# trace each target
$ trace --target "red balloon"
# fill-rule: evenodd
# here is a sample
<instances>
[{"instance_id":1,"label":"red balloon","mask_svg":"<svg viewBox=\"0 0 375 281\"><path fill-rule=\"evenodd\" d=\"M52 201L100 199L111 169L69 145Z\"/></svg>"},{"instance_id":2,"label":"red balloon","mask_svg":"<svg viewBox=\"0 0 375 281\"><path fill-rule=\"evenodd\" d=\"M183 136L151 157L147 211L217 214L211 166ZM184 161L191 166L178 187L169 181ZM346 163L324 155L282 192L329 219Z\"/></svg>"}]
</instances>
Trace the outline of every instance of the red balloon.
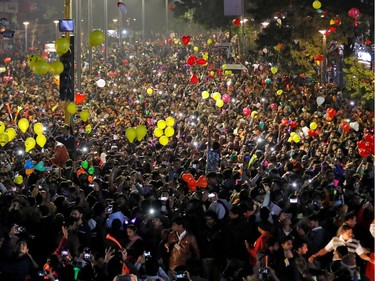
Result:
<instances>
[{"instance_id":1,"label":"red balloon","mask_svg":"<svg viewBox=\"0 0 375 281\"><path fill-rule=\"evenodd\" d=\"M314 57L314 60L319 61L323 61L324 57L323 55L318 55Z\"/></svg>"},{"instance_id":2,"label":"red balloon","mask_svg":"<svg viewBox=\"0 0 375 281\"><path fill-rule=\"evenodd\" d=\"M288 125L289 121L288 119L283 118L281 122L282 125L284 126Z\"/></svg>"},{"instance_id":3,"label":"red balloon","mask_svg":"<svg viewBox=\"0 0 375 281\"><path fill-rule=\"evenodd\" d=\"M228 103L230 100L230 96L228 94L224 94L222 97L222 99L224 103Z\"/></svg>"},{"instance_id":4,"label":"red balloon","mask_svg":"<svg viewBox=\"0 0 375 281\"><path fill-rule=\"evenodd\" d=\"M327 110L327 114L329 118L333 118L335 116L336 112L336 110L332 108L328 108Z\"/></svg>"},{"instance_id":5,"label":"red balloon","mask_svg":"<svg viewBox=\"0 0 375 281\"><path fill-rule=\"evenodd\" d=\"M168 40L168 44L172 44L173 41L172 38L169 38Z\"/></svg>"},{"instance_id":6,"label":"red balloon","mask_svg":"<svg viewBox=\"0 0 375 281\"><path fill-rule=\"evenodd\" d=\"M245 107L243 110L243 114L246 116L249 116L251 113L251 109L249 107Z\"/></svg>"},{"instance_id":7,"label":"red balloon","mask_svg":"<svg viewBox=\"0 0 375 281\"><path fill-rule=\"evenodd\" d=\"M181 40L184 45L188 45L188 43L189 43L191 38L189 37L191 36L184 36L186 35L182 36Z\"/></svg>"},{"instance_id":8,"label":"red balloon","mask_svg":"<svg viewBox=\"0 0 375 281\"><path fill-rule=\"evenodd\" d=\"M128 65L128 60L125 60L121 63L124 65Z\"/></svg>"},{"instance_id":9,"label":"red balloon","mask_svg":"<svg viewBox=\"0 0 375 281\"><path fill-rule=\"evenodd\" d=\"M369 153L364 149L359 149L359 155L362 157L368 157L369 155Z\"/></svg>"},{"instance_id":10,"label":"red balloon","mask_svg":"<svg viewBox=\"0 0 375 281\"><path fill-rule=\"evenodd\" d=\"M315 131L311 130L310 131L309 129L308 134L310 137L314 137L315 135Z\"/></svg>"},{"instance_id":11,"label":"red balloon","mask_svg":"<svg viewBox=\"0 0 375 281\"><path fill-rule=\"evenodd\" d=\"M168 6L169 10L173 10L174 6L175 5L171 4Z\"/></svg>"},{"instance_id":12,"label":"red balloon","mask_svg":"<svg viewBox=\"0 0 375 281\"><path fill-rule=\"evenodd\" d=\"M193 56L189 56L189 58L187 60L187 64L190 64L188 65L193 66L196 61L197 60L195 56L191 55Z\"/></svg>"},{"instance_id":13,"label":"red balloon","mask_svg":"<svg viewBox=\"0 0 375 281\"><path fill-rule=\"evenodd\" d=\"M297 122L296 121L292 121L290 124L290 126L292 129L296 127L297 126Z\"/></svg>"},{"instance_id":14,"label":"red balloon","mask_svg":"<svg viewBox=\"0 0 375 281\"><path fill-rule=\"evenodd\" d=\"M351 8L348 12L348 14L351 18L356 19L360 16L360 12L358 8L353 8L355 7Z\"/></svg>"},{"instance_id":15,"label":"red balloon","mask_svg":"<svg viewBox=\"0 0 375 281\"><path fill-rule=\"evenodd\" d=\"M190 82L193 84L197 84L198 83L198 79L196 75L195 74L191 74L193 75L190 77Z\"/></svg>"},{"instance_id":16,"label":"red balloon","mask_svg":"<svg viewBox=\"0 0 375 281\"><path fill-rule=\"evenodd\" d=\"M182 176L182 180L186 182L187 184L190 179L194 179L191 173L184 173Z\"/></svg>"},{"instance_id":17,"label":"red balloon","mask_svg":"<svg viewBox=\"0 0 375 281\"><path fill-rule=\"evenodd\" d=\"M364 43L366 44L364 45L369 45L373 42L370 41L372 40L366 39Z\"/></svg>"},{"instance_id":18,"label":"red balloon","mask_svg":"<svg viewBox=\"0 0 375 281\"><path fill-rule=\"evenodd\" d=\"M205 176L201 175L198 179L196 184L198 187L205 188L208 186L207 178Z\"/></svg>"},{"instance_id":19,"label":"red balloon","mask_svg":"<svg viewBox=\"0 0 375 281\"><path fill-rule=\"evenodd\" d=\"M336 30L336 28L332 26L329 28L330 32L335 32Z\"/></svg>"},{"instance_id":20,"label":"red balloon","mask_svg":"<svg viewBox=\"0 0 375 281\"><path fill-rule=\"evenodd\" d=\"M364 136L365 141L369 143L374 143L374 136L368 133L367 132Z\"/></svg>"},{"instance_id":21,"label":"red balloon","mask_svg":"<svg viewBox=\"0 0 375 281\"><path fill-rule=\"evenodd\" d=\"M360 149L365 149L366 147L366 141L362 140L357 142L357 147Z\"/></svg>"},{"instance_id":22,"label":"red balloon","mask_svg":"<svg viewBox=\"0 0 375 281\"><path fill-rule=\"evenodd\" d=\"M189 190L192 192L194 192L196 190L197 184L197 183L194 178L192 178L187 182Z\"/></svg>"},{"instance_id":23,"label":"red balloon","mask_svg":"<svg viewBox=\"0 0 375 281\"><path fill-rule=\"evenodd\" d=\"M198 58L200 59L197 59L196 63L199 65L204 65L208 62L204 59L202 58Z\"/></svg>"},{"instance_id":24,"label":"red balloon","mask_svg":"<svg viewBox=\"0 0 375 281\"><path fill-rule=\"evenodd\" d=\"M75 102L77 105L84 102L86 98L86 95L79 93L78 92L75 96Z\"/></svg>"},{"instance_id":25,"label":"red balloon","mask_svg":"<svg viewBox=\"0 0 375 281\"><path fill-rule=\"evenodd\" d=\"M270 105L271 110L277 110L278 108L277 104L275 103L274 103Z\"/></svg>"},{"instance_id":26,"label":"red balloon","mask_svg":"<svg viewBox=\"0 0 375 281\"><path fill-rule=\"evenodd\" d=\"M341 19L340 18L336 18L334 19L335 25L339 26L340 24L341 26Z\"/></svg>"},{"instance_id":27,"label":"red balloon","mask_svg":"<svg viewBox=\"0 0 375 281\"><path fill-rule=\"evenodd\" d=\"M237 18L235 19L233 19L232 24L235 26L239 26L241 24L241 20Z\"/></svg>"},{"instance_id":28,"label":"red balloon","mask_svg":"<svg viewBox=\"0 0 375 281\"><path fill-rule=\"evenodd\" d=\"M4 59L4 63L8 63L11 62L11 58L9 57L8 57Z\"/></svg>"},{"instance_id":29,"label":"red balloon","mask_svg":"<svg viewBox=\"0 0 375 281\"><path fill-rule=\"evenodd\" d=\"M343 122L342 127L345 132L348 132L350 129L350 125L346 123L344 123Z\"/></svg>"}]
</instances>

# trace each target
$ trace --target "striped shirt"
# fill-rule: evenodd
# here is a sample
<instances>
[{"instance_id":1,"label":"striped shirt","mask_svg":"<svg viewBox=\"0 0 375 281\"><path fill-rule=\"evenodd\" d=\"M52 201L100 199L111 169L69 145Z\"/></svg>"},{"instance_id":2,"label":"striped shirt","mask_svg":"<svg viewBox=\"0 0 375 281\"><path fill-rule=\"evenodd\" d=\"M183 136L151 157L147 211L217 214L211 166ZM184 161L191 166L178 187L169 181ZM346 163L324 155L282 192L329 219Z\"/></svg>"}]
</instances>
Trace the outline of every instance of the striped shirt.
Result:
<instances>
[{"instance_id":1,"label":"striped shirt","mask_svg":"<svg viewBox=\"0 0 375 281\"><path fill-rule=\"evenodd\" d=\"M365 251L358 240L354 239L350 239L346 241L345 242L341 235L338 237L336 236L332 238L330 242L325 246L325 248L328 252L335 251L337 247L342 246L346 246L348 250L349 253L355 253L358 255L365 253Z\"/></svg>"}]
</instances>

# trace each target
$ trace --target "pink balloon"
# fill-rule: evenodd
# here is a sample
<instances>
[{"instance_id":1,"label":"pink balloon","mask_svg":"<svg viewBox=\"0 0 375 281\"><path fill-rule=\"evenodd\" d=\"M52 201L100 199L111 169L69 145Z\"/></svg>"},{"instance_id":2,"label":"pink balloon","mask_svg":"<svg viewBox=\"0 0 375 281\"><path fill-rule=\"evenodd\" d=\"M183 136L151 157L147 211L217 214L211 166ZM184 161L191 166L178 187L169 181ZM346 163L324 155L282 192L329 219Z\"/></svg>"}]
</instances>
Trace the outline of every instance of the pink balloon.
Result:
<instances>
[{"instance_id":1,"label":"pink balloon","mask_svg":"<svg viewBox=\"0 0 375 281\"><path fill-rule=\"evenodd\" d=\"M277 104L275 103L274 103L270 105L271 110L277 110L278 108Z\"/></svg>"},{"instance_id":2,"label":"pink balloon","mask_svg":"<svg viewBox=\"0 0 375 281\"><path fill-rule=\"evenodd\" d=\"M224 94L222 97L222 99L224 103L228 103L230 100L230 96L228 94Z\"/></svg>"},{"instance_id":3,"label":"pink balloon","mask_svg":"<svg viewBox=\"0 0 375 281\"><path fill-rule=\"evenodd\" d=\"M351 18L356 19L360 16L360 12L358 8L351 8L348 12L348 14Z\"/></svg>"},{"instance_id":4,"label":"pink balloon","mask_svg":"<svg viewBox=\"0 0 375 281\"><path fill-rule=\"evenodd\" d=\"M245 107L243 110L243 114L246 116L249 116L251 113L251 109L249 107Z\"/></svg>"}]
</instances>

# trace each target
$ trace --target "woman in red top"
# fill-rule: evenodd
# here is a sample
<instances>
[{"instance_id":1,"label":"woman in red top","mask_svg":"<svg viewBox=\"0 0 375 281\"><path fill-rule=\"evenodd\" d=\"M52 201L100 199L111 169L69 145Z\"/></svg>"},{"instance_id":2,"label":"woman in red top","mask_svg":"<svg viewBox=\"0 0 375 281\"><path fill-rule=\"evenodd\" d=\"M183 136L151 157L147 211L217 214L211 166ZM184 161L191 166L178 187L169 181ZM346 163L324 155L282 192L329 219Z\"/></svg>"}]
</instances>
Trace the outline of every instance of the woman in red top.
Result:
<instances>
[{"instance_id":1,"label":"woman in red top","mask_svg":"<svg viewBox=\"0 0 375 281\"><path fill-rule=\"evenodd\" d=\"M261 222L258 226L258 231L259 231L261 235L259 236L255 242L253 247L252 248L248 242L249 241L245 241L245 245L248 252L250 256L249 261L250 266L254 267L256 265L257 259L257 254L262 250L266 248L266 243L271 236L272 236L269 231L270 231L270 223L266 222Z\"/></svg>"}]
</instances>

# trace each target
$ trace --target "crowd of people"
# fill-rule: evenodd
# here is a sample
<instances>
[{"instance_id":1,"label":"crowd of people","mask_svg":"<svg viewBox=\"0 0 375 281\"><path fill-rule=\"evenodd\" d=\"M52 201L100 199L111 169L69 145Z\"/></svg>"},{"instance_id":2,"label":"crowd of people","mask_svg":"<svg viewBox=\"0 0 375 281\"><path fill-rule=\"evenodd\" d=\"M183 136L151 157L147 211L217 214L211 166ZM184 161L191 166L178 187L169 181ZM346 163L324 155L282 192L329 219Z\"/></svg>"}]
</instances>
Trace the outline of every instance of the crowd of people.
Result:
<instances>
[{"instance_id":1,"label":"crowd of people","mask_svg":"<svg viewBox=\"0 0 375 281\"><path fill-rule=\"evenodd\" d=\"M228 73L223 65L238 62L236 56L228 59L226 51L209 44L207 38L219 43L227 40L224 34L190 36L192 44L186 45L176 42L147 41L143 44L131 38L120 48L110 48L107 63L101 50L94 49L93 68L91 72L85 64L79 89L85 98L76 114L67 119L63 101L59 101L59 87L52 75L35 76L26 64L28 54L15 51L2 53L10 58L0 84L0 119L7 128L16 128L17 136L0 148L0 216L0 280L15 280L103 281L108 280L282 280L374 280L374 208L374 165L372 155L359 153L358 141L373 141L374 113L360 101L353 101L333 83L320 84L297 73L284 73L280 66L273 66L253 56L247 58L247 71ZM29 137L36 138L32 125L37 122L43 123L48 142L25 153L24 142ZM153 133L159 120L174 119L174 133L165 146ZM126 129L143 125L148 129L145 137L131 142L126 135ZM230 95L230 99L219 108L212 97L203 97L203 91ZM192 55L207 58L207 65L188 64L187 60ZM24 117L31 123L27 131L22 133L17 127L17 121ZM91 116L84 122L79 116L80 110L88 110ZM106 81L104 88L97 85L98 78ZM196 73L196 82L190 78Z\"/></svg>"}]
</instances>

